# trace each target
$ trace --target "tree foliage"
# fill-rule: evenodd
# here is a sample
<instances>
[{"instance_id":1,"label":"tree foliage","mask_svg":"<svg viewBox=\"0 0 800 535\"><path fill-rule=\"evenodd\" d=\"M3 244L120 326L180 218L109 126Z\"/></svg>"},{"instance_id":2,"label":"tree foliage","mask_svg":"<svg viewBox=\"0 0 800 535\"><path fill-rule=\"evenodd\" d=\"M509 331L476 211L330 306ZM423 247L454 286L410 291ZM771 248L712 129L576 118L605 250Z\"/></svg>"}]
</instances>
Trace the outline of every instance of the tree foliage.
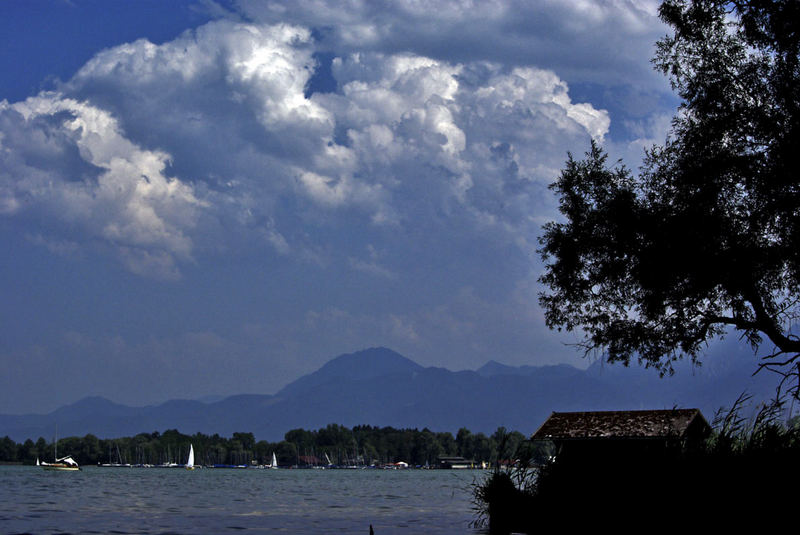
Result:
<instances>
[{"instance_id":1,"label":"tree foliage","mask_svg":"<svg viewBox=\"0 0 800 535\"><path fill-rule=\"evenodd\" d=\"M477 461L496 462L498 442L518 444L526 439L520 432L508 432L501 427L490 437L464 429L459 430L459 441L449 432L434 432L427 429L396 429L392 427L357 426L352 429L336 424L331 424L318 430L295 429L288 431L281 442L257 441L252 433L236 432L229 438L200 433L185 435L174 429L162 432L141 433L133 437L101 439L93 435L60 438L58 442L58 455L72 455L79 464L90 465L103 463L144 464L185 463L188 455L189 444L193 444L197 463L204 465L227 464L235 465L268 464L274 451L280 466L315 464L327 464L327 458L335 465L376 464L404 461L412 465L438 466L439 455L460 456ZM53 443L41 438L35 443L29 439L18 445L7 436L0 439L0 462L19 462L32 465L37 459L50 461L55 457Z\"/></svg>"},{"instance_id":2,"label":"tree foliage","mask_svg":"<svg viewBox=\"0 0 800 535\"><path fill-rule=\"evenodd\" d=\"M682 101L665 144L648 151L638 177L619 163L609 166L606 153L594 142L582 161L570 157L552 189L558 194L564 221L547 223L539 245L546 268L541 280L548 289L539 296L550 328L584 331L584 349L604 351L608 360L627 363L633 358L668 373L675 359L687 356L696 361L706 343L734 328L755 348L771 346L763 364L791 379L792 391L796 396L800 342L795 332L800 294L800 113L800 3L793 0L768 1L668 0L661 5L659 15L674 31L658 42L653 65L667 76Z\"/></svg>"}]
</instances>

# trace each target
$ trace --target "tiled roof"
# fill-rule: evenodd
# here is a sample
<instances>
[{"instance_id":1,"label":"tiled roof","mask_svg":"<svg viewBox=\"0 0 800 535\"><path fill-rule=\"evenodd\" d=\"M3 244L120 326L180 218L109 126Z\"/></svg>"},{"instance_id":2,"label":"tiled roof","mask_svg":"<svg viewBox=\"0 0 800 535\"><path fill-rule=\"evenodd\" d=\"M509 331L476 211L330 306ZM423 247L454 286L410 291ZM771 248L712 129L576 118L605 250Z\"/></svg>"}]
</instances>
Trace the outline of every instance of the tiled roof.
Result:
<instances>
[{"instance_id":1,"label":"tiled roof","mask_svg":"<svg viewBox=\"0 0 800 535\"><path fill-rule=\"evenodd\" d=\"M670 436L684 436L692 422L703 428L710 428L698 409L675 409L671 410L609 411L587 412L554 412L531 437L533 440L550 439L617 438L654 438Z\"/></svg>"}]
</instances>

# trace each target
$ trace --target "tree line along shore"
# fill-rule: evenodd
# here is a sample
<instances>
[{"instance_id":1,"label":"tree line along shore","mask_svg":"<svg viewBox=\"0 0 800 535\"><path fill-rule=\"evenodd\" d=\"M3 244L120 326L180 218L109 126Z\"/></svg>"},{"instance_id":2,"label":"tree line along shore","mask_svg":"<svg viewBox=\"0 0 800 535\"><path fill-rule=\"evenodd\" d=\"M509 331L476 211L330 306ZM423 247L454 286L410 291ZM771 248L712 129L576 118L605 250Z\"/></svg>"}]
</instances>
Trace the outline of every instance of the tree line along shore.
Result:
<instances>
[{"instance_id":1,"label":"tree line along shore","mask_svg":"<svg viewBox=\"0 0 800 535\"><path fill-rule=\"evenodd\" d=\"M523 434L500 427L490 435L462 428L454 435L450 432L435 432L428 429L400 429L362 425L348 428L334 423L317 430L294 429L284 434L284 440L277 442L257 440L251 432L235 432L229 438L201 433L184 434L174 429L161 432L141 433L131 437L102 439L90 434L84 436L57 438L58 454L70 454L80 465L153 465L186 464L190 443L194 447L196 464L208 466L220 465L241 466L268 465L274 453L281 467L384 465L401 462L413 467L439 467L439 457L460 457L480 463L490 464L502 459L503 452L514 452L526 438ZM37 459L50 460L54 458L54 442L43 437L18 443L6 436L0 440L0 463L35 464Z\"/></svg>"}]
</instances>

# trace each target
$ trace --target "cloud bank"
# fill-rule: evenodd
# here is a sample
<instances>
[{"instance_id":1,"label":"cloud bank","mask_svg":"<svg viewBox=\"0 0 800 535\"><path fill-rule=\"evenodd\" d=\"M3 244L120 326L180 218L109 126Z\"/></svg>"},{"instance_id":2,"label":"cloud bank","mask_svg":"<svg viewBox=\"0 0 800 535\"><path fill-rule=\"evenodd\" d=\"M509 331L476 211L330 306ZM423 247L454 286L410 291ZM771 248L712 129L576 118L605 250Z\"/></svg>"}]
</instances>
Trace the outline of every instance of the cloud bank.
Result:
<instances>
[{"instance_id":1,"label":"cloud bank","mask_svg":"<svg viewBox=\"0 0 800 535\"><path fill-rule=\"evenodd\" d=\"M15 335L34 330L13 317L6 325L16 341L0 351L11 384L24 380L25 370L13 364L27 355L40 366L69 362L77 371L91 366L92 375L77 374L69 401L88 391L135 404L182 396L274 390L333 355L372 345L388 345L429 366L475 367L492 358L513 364L575 361L574 352L546 330L536 300L539 266L536 247L542 224L556 216L555 201L546 186L559 174L569 150L580 155L594 138L631 154L666 128L669 107L652 105L663 98L664 82L648 66L653 43L663 31L650 4L620 1L566 2L326 2L307 0L285 3L259 0L222 5L203 3L220 18L160 43L141 39L100 51L72 77L22 101L0 101L0 229L46 255L54 265L78 268L82 293L52 282L60 301L9 290L17 308L65 310L41 315L49 334ZM147 384L120 382L140 368L163 370L164 376ZM197 374L183 374L178 361L198 354ZM88 294L99 296L92 308L79 303ZM25 397L10 390L4 404ZM120 279L126 288L106 291ZM44 257L18 246L38 262Z\"/></svg>"},{"instance_id":2,"label":"cloud bank","mask_svg":"<svg viewBox=\"0 0 800 535\"><path fill-rule=\"evenodd\" d=\"M141 40L101 52L56 92L43 93L19 103L2 102L2 213L10 217L35 211L56 234L66 224L86 240L104 240L135 273L160 277L178 277L180 263L194 261L196 251L222 247L208 237L245 232L276 253L308 258L321 254L331 220L364 226L366 234L441 233L457 227L488 232L527 248L540 220L551 215L541 199L542 188L556 173L568 147L585 145L589 136L601 140L609 128L609 114L586 103L572 103L566 83L551 71L530 67L511 68L490 62L451 63L416 55L358 51L332 60L332 72L338 91L309 94L307 88L318 67L311 30L300 26L243 24L223 20L208 24L160 46ZM349 249L340 258L349 258L371 244L365 235L360 243L336 244Z\"/></svg>"}]
</instances>

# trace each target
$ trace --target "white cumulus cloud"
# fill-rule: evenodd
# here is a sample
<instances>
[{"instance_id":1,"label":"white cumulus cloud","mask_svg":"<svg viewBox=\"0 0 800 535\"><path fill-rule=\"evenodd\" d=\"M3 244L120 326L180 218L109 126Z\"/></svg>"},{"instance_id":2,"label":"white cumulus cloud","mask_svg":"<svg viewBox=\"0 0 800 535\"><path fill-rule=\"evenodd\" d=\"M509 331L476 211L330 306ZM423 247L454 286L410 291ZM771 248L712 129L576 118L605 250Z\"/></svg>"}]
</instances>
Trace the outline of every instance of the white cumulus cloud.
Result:
<instances>
[{"instance_id":1,"label":"white cumulus cloud","mask_svg":"<svg viewBox=\"0 0 800 535\"><path fill-rule=\"evenodd\" d=\"M75 100L56 93L46 93L12 105L5 103L0 108L0 116L4 129L0 173L0 182L5 196L15 208L7 212L35 211L59 224L74 225L83 230L90 239L100 239L119 245L126 261L132 268L145 258L157 255L168 260L157 263L148 273L158 277L175 275L172 258L189 259L192 252L192 241L187 232L193 225L204 203L196 198L191 186L164 173L170 156L162 151L146 150L126 138L111 114L88 103Z\"/></svg>"},{"instance_id":2,"label":"white cumulus cloud","mask_svg":"<svg viewBox=\"0 0 800 535\"><path fill-rule=\"evenodd\" d=\"M468 236L473 228L494 228L495 238L528 246L535 227L529 215L553 209L541 197L542 186L552 179L567 150L592 138L602 139L609 127L608 113L589 104L572 102L567 84L551 71L532 66L509 68L493 61L451 62L410 53L354 52L335 57L330 68L339 91L309 94L307 87L318 66L314 53L317 44L309 28L286 24L244 24L225 20L210 23L159 46L143 39L100 52L55 93L44 93L20 103L3 103L3 176L0 209L10 215L36 207L51 220L76 222L89 238L110 243L133 272L170 278L178 275L180 263L194 260L196 250L211 251L246 245L261 243L280 255L296 253L299 258L338 255L344 265L364 267L349 260L363 244L357 238L370 225L397 227L443 240L455 228ZM356 231L332 244L326 229L333 223Z\"/></svg>"}]
</instances>

